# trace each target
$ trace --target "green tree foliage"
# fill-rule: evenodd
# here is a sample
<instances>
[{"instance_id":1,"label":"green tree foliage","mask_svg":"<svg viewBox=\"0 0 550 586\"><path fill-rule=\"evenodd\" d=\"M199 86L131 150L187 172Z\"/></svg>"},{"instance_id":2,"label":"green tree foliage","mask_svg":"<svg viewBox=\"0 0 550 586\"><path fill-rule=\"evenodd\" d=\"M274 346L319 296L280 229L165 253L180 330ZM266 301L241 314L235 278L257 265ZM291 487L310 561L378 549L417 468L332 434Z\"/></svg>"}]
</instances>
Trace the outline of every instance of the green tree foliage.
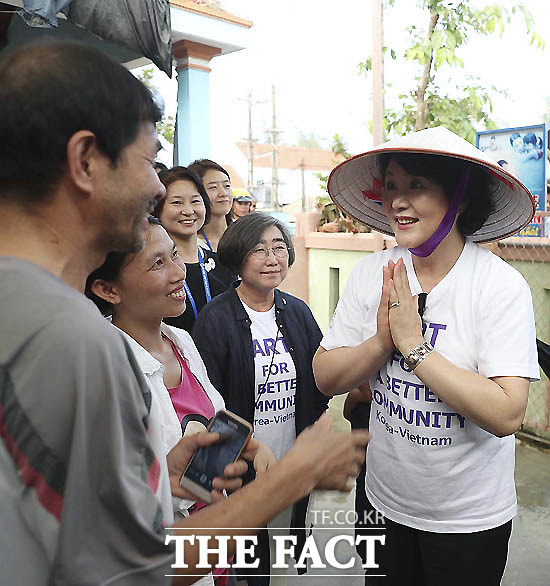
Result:
<instances>
[{"instance_id":1,"label":"green tree foliage","mask_svg":"<svg viewBox=\"0 0 550 586\"><path fill-rule=\"evenodd\" d=\"M175 124L175 120L173 116L165 116L162 120L157 123L157 132L166 139L169 143L173 145L174 143Z\"/></svg>"},{"instance_id":2,"label":"green tree foliage","mask_svg":"<svg viewBox=\"0 0 550 586\"><path fill-rule=\"evenodd\" d=\"M149 89L156 91L157 89L153 81L154 76L154 72L153 68L149 68L142 70L138 77Z\"/></svg>"},{"instance_id":3,"label":"green tree foliage","mask_svg":"<svg viewBox=\"0 0 550 586\"><path fill-rule=\"evenodd\" d=\"M307 133L300 131L298 135L297 146L305 148L313 148L320 149L322 148L321 144L321 140L319 136L315 132Z\"/></svg>"},{"instance_id":4,"label":"green tree foliage","mask_svg":"<svg viewBox=\"0 0 550 586\"><path fill-rule=\"evenodd\" d=\"M425 18L425 27L412 24L407 29L411 39L411 44L400 57L417 64L416 86L406 93L398 95L402 106L397 110L386 109L384 122L387 134L401 134L442 124L468 140L474 143L476 129L482 128L489 129L496 127L491 118L492 108L491 94L497 91L495 87L487 88L477 77L469 76L466 84L457 85L448 92L444 92L436 80L442 81L441 72L457 67L464 68L464 64L457 53L458 49L467 44L473 35L501 35L513 18L522 18L531 44L540 49L544 49L544 41L533 29L533 16L523 5L508 0L508 6L492 5L481 8L474 7L474 0L416 0ZM359 65L360 72L367 73L372 69L371 57ZM386 4L391 6L411 0L386 0ZM394 51L390 50L391 58L399 58Z\"/></svg>"},{"instance_id":5,"label":"green tree foliage","mask_svg":"<svg viewBox=\"0 0 550 586\"><path fill-rule=\"evenodd\" d=\"M333 136L331 147L331 149L335 156L339 155L346 159L350 158L352 155L348 152L347 147L341 136L338 133Z\"/></svg>"},{"instance_id":6,"label":"green tree foliage","mask_svg":"<svg viewBox=\"0 0 550 586\"><path fill-rule=\"evenodd\" d=\"M157 124L157 130L158 134L164 137L170 144L174 144L175 120L173 116L165 116ZM154 72L153 68L146 68L140 72L140 73L137 77L154 93L159 93L157 88L154 83Z\"/></svg>"},{"instance_id":7,"label":"green tree foliage","mask_svg":"<svg viewBox=\"0 0 550 586\"><path fill-rule=\"evenodd\" d=\"M341 161L335 157L341 156L345 159L349 159L352 155L347 151L347 146L342 138L339 134L335 134L332 139L331 148L332 151L335 156L334 163L335 165ZM320 172L314 174L319 180L320 186L323 191L328 193L327 186L328 178L328 174L324 174Z\"/></svg>"}]
</instances>

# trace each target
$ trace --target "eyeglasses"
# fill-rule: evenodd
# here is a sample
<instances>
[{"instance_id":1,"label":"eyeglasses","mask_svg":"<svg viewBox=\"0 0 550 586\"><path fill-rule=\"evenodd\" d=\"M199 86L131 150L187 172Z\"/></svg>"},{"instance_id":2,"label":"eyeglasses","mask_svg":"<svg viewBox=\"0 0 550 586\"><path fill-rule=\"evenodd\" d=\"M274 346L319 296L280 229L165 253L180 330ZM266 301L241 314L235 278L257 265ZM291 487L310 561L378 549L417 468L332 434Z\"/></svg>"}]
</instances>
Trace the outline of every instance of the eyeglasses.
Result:
<instances>
[{"instance_id":1,"label":"eyeglasses","mask_svg":"<svg viewBox=\"0 0 550 586\"><path fill-rule=\"evenodd\" d=\"M271 248L259 247L252 250L250 253L253 257L259 260L264 260L268 258L271 250L276 258L284 258L288 256L288 249L286 245L282 244L279 244Z\"/></svg>"}]
</instances>

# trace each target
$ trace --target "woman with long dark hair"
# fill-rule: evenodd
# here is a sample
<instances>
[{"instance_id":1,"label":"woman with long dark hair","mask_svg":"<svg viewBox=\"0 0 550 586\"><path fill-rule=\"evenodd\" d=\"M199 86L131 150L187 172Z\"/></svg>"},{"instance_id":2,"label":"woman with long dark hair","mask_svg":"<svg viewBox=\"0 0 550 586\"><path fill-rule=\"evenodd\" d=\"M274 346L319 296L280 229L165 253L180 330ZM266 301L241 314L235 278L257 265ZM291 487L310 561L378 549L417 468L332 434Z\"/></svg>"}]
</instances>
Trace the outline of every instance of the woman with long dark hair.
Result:
<instances>
[{"instance_id":1,"label":"woman with long dark hair","mask_svg":"<svg viewBox=\"0 0 550 586\"><path fill-rule=\"evenodd\" d=\"M225 408L224 400L209 379L205 366L190 335L186 331L164 324L163 319L177 316L184 311L186 302L185 288L186 266L180 257L176 245L156 218L150 216L145 248L138 253L130 254L113 252L108 255L103 265L94 271L87 280L86 293L122 333L130 346L153 396L151 404L156 410L155 421L160 423L160 439L162 455L166 455L183 436L206 430L209 421L217 411ZM172 504L176 514L185 516L200 509L204 504L188 500L176 499L172 502L167 486L159 486L157 493L163 506L165 520L170 521ZM263 472L276 461L269 449L263 445L254 459L255 471ZM202 579L201 584L212 584L212 578L208 576ZM215 571L216 576L225 573Z\"/></svg>"},{"instance_id":2,"label":"woman with long dark hair","mask_svg":"<svg viewBox=\"0 0 550 586\"><path fill-rule=\"evenodd\" d=\"M216 252L219 241L232 219L233 191L231 185L231 179L227 170L217 163L209 159L199 159L192 162L188 168L200 177L204 188L209 198L211 211L209 223L199 231L199 244L212 252Z\"/></svg>"}]
</instances>

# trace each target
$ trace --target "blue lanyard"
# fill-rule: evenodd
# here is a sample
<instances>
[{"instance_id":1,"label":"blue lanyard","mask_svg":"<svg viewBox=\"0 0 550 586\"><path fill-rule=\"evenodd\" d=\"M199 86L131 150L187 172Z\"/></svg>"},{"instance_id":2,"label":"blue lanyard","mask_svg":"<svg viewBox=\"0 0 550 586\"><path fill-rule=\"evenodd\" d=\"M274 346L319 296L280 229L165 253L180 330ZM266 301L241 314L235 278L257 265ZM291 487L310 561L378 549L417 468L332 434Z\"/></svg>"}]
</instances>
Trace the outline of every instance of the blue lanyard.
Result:
<instances>
[{"instance_id":1,"label":"blue lanyard","mask_svg":"<svg viewBox=\"0 0 550 586\"><path fill-rule=\"evenodd\" d=\"M201 229L200 233L203 238L208 246L211 252L214 252L210 242L204 231L204 229Z\"/></svg>"},{"instance_id":2,"label":"blue lanyard","mask_svg":"<svg viewBox=\"0 0 550 586\"><path fill-rule=\"evenodd\" d=\"M211 294L210 287L208 279L208 275L205 267L204 258L200 248L199 246L198 251L199 262L203 280L203 284L207 304L211 301ZM195 319L198 317L198 312L196 303L187 282L185 282L184 287L188 301L189 301L192 307Z\"/></svg>"}]
</instances>

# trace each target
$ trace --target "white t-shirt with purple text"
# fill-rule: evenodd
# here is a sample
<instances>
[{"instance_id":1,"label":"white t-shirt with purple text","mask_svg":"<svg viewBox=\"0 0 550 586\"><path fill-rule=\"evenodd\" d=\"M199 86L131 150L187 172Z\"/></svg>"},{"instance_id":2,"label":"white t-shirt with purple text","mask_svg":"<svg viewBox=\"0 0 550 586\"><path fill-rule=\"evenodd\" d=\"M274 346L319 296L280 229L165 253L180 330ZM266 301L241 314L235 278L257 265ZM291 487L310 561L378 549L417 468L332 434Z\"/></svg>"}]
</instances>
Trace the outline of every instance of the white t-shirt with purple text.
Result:
<instances>
[{"instance_id":1,"label":"white t-shirt with purple text","mask_svg":"<svg viewBox=\"0 0 550 586\"><path fill-rule=\"evenodd\" d=\"M292 447L296 439L295 422L296 369L282 334L278 329L275 318L275 306L265 312L255 311L243 303L245 309L250 318L253 346L255 373L255 390L254 395L256 403L254 418L254 437L270 447L278 460Z\"/></svg>"},{"instance_id":2,"label":"white t-shirt with purple text","mask_svg":"<svg viewBox=\"0 0 550 586\"><path fill-rule=\"evenodd\" d=\"M517 507L514 480L514 436L499 438L477 426L439 399L406 365L401 354L397 350L369 381L373 396L370 423L371 437L367 452L367 495L374 506L393 521L418 529L436 532L473 532L497 527L509 521L516 513ZM519 272L489 251L467 240L460 257L447 275L428 293L423 318L424 339L453 364L486 377L515 376L537 380L539 376L533 308L529 287ZM365 257L352 272L321 346L327 350L345 346L353 347L374 335L382 285L382 267L392 260L404 259L412 295L422 293L409 250L397 247Z\"/></svg>"}]
</instances>

